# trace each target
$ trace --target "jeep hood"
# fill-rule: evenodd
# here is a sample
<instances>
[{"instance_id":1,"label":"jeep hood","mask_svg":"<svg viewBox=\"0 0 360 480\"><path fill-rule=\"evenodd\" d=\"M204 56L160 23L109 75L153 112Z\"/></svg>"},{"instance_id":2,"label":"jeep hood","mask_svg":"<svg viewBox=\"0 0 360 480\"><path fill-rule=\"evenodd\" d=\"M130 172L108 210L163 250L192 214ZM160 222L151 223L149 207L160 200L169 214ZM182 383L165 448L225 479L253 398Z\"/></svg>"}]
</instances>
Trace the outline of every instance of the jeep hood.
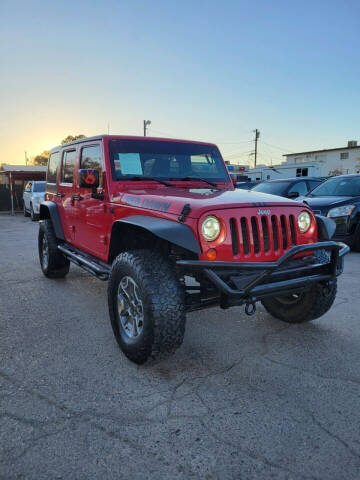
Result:
<instances>
[{"instance_id":1,"label":"jeep hood","mask_svg":"<svg viewBox=\"0 0 360 480\"><path fill-rule=\"evenodd\" d=\"M189 217L197 218L207 211L214 211L227 208L232 209L245 207L282 206L302 206L299 202L260 192L240 190L220 190L208 188L189 188L167 187L159 187L161 188L133 189L121 193L117 196L113 196L112 202L137 207L144 209L153 210L176 215L180 214L185 204L190 204L190 210Z\"/></svg>"}]
</instances>

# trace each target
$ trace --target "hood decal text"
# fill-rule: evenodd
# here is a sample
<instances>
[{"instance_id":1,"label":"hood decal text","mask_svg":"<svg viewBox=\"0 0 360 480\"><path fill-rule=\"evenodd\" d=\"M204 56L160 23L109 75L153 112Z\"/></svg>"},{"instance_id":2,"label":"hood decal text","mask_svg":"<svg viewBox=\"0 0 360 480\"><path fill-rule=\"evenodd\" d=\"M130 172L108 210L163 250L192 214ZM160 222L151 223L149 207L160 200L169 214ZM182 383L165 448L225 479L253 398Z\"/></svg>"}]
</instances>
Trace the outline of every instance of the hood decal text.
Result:
<instances>
[{"instance_id":1,"label":"hood decal text","mask_svg":"<svg viewBox=\"0 0 360 480\"><path fill-rule=\"evenodd\" d=\"M158 200L154 200L144 197L133 195L125 195L123 198L124 203L128 205L145 208L147 209L151 209L163 212L167 212L171 205L171 203Z\"/></svg>"}]
</instances>

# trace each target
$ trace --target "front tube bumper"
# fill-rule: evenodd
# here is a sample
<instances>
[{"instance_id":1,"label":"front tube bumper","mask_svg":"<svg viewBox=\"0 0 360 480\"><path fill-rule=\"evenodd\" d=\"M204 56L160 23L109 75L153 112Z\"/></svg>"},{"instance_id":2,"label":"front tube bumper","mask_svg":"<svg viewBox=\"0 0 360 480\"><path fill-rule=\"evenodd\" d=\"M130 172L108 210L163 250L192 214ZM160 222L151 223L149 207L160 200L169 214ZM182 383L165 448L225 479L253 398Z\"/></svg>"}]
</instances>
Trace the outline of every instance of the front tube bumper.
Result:
<instances>
[{"instance_id":1,"label":"front tube bumper","mask_svg":"<svg viewBox=\"0 0 360 480\"><path fill-rule=\"evenodd\" d=\"M176 263L187 271L201 271L222 294L228 297L235 297L237 303L242 299L247 302L249 298L255 301L264 297L301 291L309 287L312 283L327 282L333 279L342 273L344 255L348 253L350 249L345 243L330 241L325 241L312 244L294 246L275 262L227 262L188 260L180 260ZM319 250L328 252L329 262L322 262L315 259L312 263L306 263L302 265L291 263L299 254L311 252L315 253Z\"/></svg>"}]
</instances>

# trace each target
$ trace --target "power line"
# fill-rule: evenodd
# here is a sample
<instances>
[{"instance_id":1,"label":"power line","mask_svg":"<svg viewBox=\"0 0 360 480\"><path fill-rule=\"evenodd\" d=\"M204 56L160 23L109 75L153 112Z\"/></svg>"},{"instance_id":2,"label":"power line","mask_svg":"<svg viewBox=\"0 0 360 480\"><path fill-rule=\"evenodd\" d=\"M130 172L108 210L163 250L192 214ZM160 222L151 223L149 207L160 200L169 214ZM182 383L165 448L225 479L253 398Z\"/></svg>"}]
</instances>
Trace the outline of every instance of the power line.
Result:
<instances>
[{"instance_id":1,"label":"power line","mask_svg":"<svg viewBox=\"0 0 360 480\"><path fill-rule=\"evenodd\" d=\"M250 151L235 152L231 154L225 155L223 155L223 157L228 159L242 155L253 153L253 150L248 150Z\"/></svg>"},{"instance_id":2,"label":"power line","mask_svg":"<svg viewBox=\"0 0 360 480\"><path fill-rule=\"evenodd\" d=\"M268 143L264 141L261 142L263 143L271 147L272 147L281 151L286 151L290 153L295 153L290 151L289 150L289 149L278 146L271 144Z\"/></svg>"}]
</instances>

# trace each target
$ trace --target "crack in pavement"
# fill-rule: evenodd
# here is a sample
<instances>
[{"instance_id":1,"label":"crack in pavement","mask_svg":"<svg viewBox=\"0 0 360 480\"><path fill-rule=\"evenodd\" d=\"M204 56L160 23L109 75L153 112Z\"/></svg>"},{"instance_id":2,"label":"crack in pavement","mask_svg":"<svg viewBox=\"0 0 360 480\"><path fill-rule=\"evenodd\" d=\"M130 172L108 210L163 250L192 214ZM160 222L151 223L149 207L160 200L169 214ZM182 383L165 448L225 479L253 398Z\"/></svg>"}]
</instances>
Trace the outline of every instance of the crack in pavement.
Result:
<instances>
[{"instance_id":1,"label":"crack in pavement","mask_svg":"<svg viewBox=\"0 0 360 480\"><path fill-rule=\"evenodd\" d=\"M92 416L78 412L71 408L63 405L59 402L49 398L46 396L40 393L27 388L22 388L23 391L29 395L44 401L50 405L71 416L73 421L84 422L92 426L111 438L113 438L125 443L137 451L141 451L145 454L161 462L167 467L168 465L165 459L142 445L134 442L125 436L110 430L93 420ZM4 372L0 371L0 375L1 377L21 389L21 384L8 375ZM186 469L183 465L184 473L190 477L199 477L196 473L191 470L188 465Z\"/></svg>"},{"instance_id":2,"label":"crack in pavement","mask_svg":"<svg viewBox=\"0 0 360 480\"><path fill-rule=\"evenodd\" d=\"M246 448L242 447L235 443L224 439L218 435L207 425L201 420L201 424L206 431L217 441L221 443L237 450L254 460L259 461L266 465L288 473L290 473L306 480L321 480L321 478L316 476L310 475L305 475L296 471L294 471L282 465L275 462L271 461L264 456L258 453L253 452Z\"/></svg>"},{"instance_id":3,"label":"crack in pavement","mask_svg":"<svg viewBox=\"0 0 360 480\"><path fill-rule=\"evenodd\" d=\"M300 373L304 373L313 376L326 380L335 381L340 381L353 383L357 385L360 385L360 379L356 378L357 377L327 376L320 373L314 372L308 370L284 363L266 356L262 357L268 361L275 364L280 365L289 369L294 370Z\"/></svg>"}]
</instances>

